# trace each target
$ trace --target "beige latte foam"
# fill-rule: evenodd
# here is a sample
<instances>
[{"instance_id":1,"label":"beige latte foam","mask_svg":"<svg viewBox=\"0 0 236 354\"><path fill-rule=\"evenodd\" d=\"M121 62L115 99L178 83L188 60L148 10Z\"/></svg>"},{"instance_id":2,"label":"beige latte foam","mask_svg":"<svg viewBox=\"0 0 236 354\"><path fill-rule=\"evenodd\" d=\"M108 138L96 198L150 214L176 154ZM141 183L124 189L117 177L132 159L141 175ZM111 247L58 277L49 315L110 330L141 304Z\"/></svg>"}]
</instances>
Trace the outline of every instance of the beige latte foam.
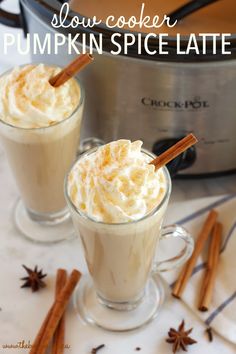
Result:
<instances>
[{"instance_id":1,"label":"beige latte foam","mask_svg":"<svg viewBox=\"0 0 236 354\"><path fill-rule=\"evenodd\" d=\"M165 179L162 169L155 171L155 167L148 163L152 160L148 155L141 152L142 141L138 141L132 142L128 140L118 140L98 148L96 152L80 159L78 163L74 166L69 176L69 194L74 205L81 211L86 214L94 220L109 223L116 223L127 222L140 219L154 209L162 200L166 190Z\"/></svg>"}]
</instances>

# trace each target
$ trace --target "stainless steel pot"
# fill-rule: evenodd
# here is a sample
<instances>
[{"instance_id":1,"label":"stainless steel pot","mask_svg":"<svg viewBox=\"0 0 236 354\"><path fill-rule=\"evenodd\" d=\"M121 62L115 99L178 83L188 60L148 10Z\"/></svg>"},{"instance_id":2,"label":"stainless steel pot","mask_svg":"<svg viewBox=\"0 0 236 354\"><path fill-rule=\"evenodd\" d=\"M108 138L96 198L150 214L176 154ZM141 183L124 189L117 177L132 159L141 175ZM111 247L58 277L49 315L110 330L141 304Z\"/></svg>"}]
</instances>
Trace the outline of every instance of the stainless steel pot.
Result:
<instances>
[{"instance_id":1,"label":"stainless steel pot","mask_svg":"<svg viewBox=\"0 0 236 354\"><path fill-rule=\"evenodd\" d=\"M170 166L174 172L179 171L179 175L207 175L230 172L236 170L236 101L235 97L236 89L236 69L235 44L232 40L232 55L228 57L207 55L203 58L189 57L179 58L173 53L166 59L158 57L153 60L146 56L138 57L133 52L126 56L113 56L105 51L102 56L95 54L96 62L81 74L81 78L84 84L87 98L82 138L94 137L106 142L119 138L142 139L146 148L158 154L164 150L176 140L190 132L194 132L200 141L196 148L189 150ZM25 32L36 33L43 39L46 33L55 31L50 26L51 14L59 10L59 1L37 0L20 0L23 21ZM33 55L33 61L64 65L71 60L63 46L57 55ZM169 44L171 50L171 40Z\"/></svg>"}]
</instances>

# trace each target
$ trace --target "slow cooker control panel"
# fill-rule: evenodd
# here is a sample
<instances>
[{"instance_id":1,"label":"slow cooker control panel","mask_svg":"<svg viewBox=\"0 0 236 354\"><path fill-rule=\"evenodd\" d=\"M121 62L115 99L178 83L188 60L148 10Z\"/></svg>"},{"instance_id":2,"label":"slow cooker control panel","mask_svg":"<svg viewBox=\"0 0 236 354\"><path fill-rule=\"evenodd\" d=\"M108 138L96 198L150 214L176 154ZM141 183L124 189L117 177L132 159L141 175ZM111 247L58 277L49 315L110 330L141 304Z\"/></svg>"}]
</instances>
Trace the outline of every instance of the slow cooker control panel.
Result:
<instances>
[{"instance_id":1,"label":"slow cooker control panel","mask_svg":"<svg viewBox=\"0 0 236 354\"><path fill-rule=\"evenodd\" d=\"M196 149L194 145L187 150L183 153L167 164L167 167L171 175L172 176L177 175L178 171L186 169L192 166L196 160ZM183 138L184 137L180 137L178 138L171 138L167 139L159 140L154 143L153 148L152 150L154 154L159 155L178 142L179 140Z\"/></svg>"}]
</instances>

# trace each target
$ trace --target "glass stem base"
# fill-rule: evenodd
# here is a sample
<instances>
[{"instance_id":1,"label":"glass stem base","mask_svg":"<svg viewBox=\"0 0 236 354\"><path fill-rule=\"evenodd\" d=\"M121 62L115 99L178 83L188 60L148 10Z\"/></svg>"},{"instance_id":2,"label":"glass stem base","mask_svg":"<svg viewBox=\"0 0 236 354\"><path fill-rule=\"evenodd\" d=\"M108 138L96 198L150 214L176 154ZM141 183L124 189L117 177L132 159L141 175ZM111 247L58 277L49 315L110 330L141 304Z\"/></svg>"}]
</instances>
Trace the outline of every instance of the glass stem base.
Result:
<instances>
[{"instance_id":1,"label":"glass stem base","mask_svg":"<svg viewBox=\"0 0 236 354\"><path fill-rule=\"evenodd\" d=\"M16 226L23 236L32 241L40 243L53 243L71 239L75 238L75 234L72 222L70 216L69 211L65 209L59 213L49 214L37 214L34 212L26 209L22 200L19 200L16 205L14 215L14 219Z\"/></svg>"},{"instance_id":2,"label":"glass stem base","mask_svg":"<svg viewBox=\"0 0 236 354\"><path fill-rule=\"evenodd\" d=\"M163 280L157 275L155 275L148 280L142 297L134 303L128 303L116 304L106 301L97 295L90 277L85 275L81 280L74 294L74 304L76 311L83 320L88 323L110 331L121 332L134 330L147 324L155 318L163 305L166 292Z\"/></svg>"},{"instance_id":3,"label":"glass stem base","mask_svg":"<svg viewBox=\"0 0 236 354\"><path fill-rule=\"evenodd\" d=\"M113 310L120 311L130 311L136 309L142 301L144 296L144 292L142 292L138 297L131 302L115 302L109 301L105 299L99 294L97 294L97 298L101 305L105 306Z\"/></svg>"}]
</instances>

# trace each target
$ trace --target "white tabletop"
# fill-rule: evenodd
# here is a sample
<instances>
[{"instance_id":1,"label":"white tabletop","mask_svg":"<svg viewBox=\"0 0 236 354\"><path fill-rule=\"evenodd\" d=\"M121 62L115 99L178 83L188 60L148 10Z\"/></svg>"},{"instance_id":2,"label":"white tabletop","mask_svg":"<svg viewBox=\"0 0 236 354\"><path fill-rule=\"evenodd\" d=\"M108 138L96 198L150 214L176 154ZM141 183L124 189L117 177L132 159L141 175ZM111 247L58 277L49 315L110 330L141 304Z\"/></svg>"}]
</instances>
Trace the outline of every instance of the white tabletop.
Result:
<instances>
[{"instance_id":1,"label":"white tabletop","mask_svg":"<svg viewBox=\"0 0 236 354\"><path fill-rule=\"evenodd\" d=\"M26 353L28 350L16 349L1 349L4 344L14 344L25 339L25 342L32 341L53 300L55 275L57 267L64 267L69 270L76 267L86 274L87 271L79 239L49 246L34 244L23 238L16 229L13 222L12 211L18 197L18 193L6 160L3 151L0 156L0 178L1 182L0 209L0 284L2 284L0 294L0 353L3 354ZM177 326L184 317L188 326L194 327L193 336L199 343L191 348L191 353L217 353L232 354L236 351L235 347L216 335L213 343L209 343L204 333L205 327L197 317L181 302L170 297L166 302L163 309L155 320L143 329L125 334L113 334L84 324L75 314L72 304L67 312L67 327L66 342L70 345L70 349L66 349L66 353L76 354L81 353L89 353L92 347L105 343L107 347L103 350L103 354L110 353L116 354L125 353L134 353L136 347L142 347L142 354L171 353L171 348L164 340L170 326ZM21 289L19 278L24 276L24 271L21 267L22 263L32 267L37 264L48 273L47 282L47 287L40 292L32 294L28 289ZM169 209L166 223L172 223L181 217L181 210L185 209L179 204L174 203Z\"/></svg>"}]
</instances>

